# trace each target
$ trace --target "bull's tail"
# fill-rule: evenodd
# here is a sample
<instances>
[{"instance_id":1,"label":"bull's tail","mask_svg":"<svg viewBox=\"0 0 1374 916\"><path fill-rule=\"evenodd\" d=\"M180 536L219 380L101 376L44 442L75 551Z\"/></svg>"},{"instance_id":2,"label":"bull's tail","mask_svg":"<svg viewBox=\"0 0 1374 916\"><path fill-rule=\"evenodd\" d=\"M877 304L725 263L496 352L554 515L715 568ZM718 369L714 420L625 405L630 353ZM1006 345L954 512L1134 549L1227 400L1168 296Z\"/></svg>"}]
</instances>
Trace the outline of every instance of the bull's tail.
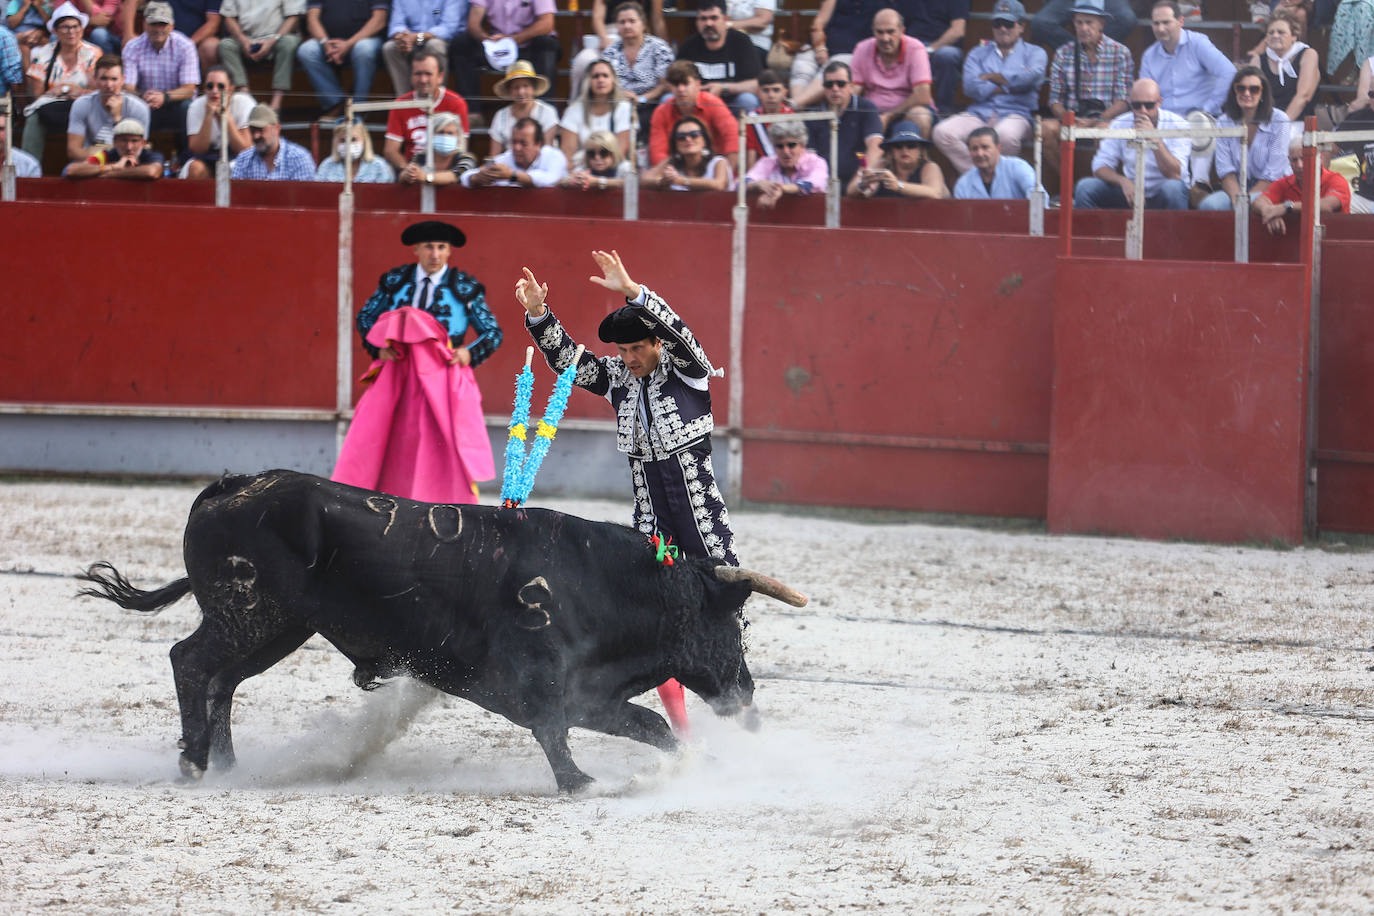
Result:
<instances>
[{"instance_id":1,"label":"bull's tail","mask_svg":"<svg viewBox=\"0 0 1374 916\"><path fill-rule=\"evenodd\" d=\"M76 576L78 580L94 583L95 588L82 589L77 595L103 598L113 602L125 609L154 614L188 594L191 589L189 577L181 578L159 589L147 591L136 588L110 563L101 561L92 565L85 572Z\"/></svg>"}]
</instances>

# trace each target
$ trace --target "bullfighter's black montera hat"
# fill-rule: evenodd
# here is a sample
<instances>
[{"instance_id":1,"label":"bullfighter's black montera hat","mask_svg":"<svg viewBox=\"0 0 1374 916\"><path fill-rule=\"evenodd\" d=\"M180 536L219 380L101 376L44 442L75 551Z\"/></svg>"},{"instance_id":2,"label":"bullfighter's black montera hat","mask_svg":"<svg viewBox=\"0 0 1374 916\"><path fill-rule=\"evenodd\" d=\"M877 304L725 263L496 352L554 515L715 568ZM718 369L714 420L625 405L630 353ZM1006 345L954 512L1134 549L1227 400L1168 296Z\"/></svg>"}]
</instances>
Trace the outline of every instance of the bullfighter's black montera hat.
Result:
<instances>
[{"instance_id":1,"label":"bullfighter's black montera hat","mask_svg":"<svg viewBox=\"0 0 1374 916\"><path fill-rule=\"evenodd\" d=\"M455 248L462 247L466 241L464 233L456 226L442 221L432 220L427 220L412 224L404 229L401 238L401 244L411 246L425 242L435 241L448 243Z\"/></svg>"},{"instance_id":2,"label":"bullfighter's black montera hat","mask_svg":"<svg viewBox=\"0 0 1374 916\"><path fill-rule=\"evenodd\" d=\"M659 337L660 325L643 309L636 306L625 305L606 316L600 324L598 334L600 340L607 343L630 344L652 337Z\"/></svg>"}]
</instances>

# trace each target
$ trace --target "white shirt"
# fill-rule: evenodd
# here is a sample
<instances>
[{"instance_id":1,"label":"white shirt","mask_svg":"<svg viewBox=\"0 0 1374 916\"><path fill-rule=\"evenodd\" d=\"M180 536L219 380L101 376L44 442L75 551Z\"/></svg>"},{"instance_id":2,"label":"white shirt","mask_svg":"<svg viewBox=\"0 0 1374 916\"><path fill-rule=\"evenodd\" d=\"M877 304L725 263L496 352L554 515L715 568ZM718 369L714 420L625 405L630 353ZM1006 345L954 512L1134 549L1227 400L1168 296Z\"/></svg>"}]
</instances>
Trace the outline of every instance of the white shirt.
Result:
<instances>
[{"instance_id":1,"label":"white shirt","mask_svg":"<svg viewBox=\"0 0 1374 916\"><path fill-rule=\"evenodd\" d=\"M513 170L526 172L530 177L534 186L539 188L555 186L568 172L567 158L560 149L549 146L543 146L533 163L526 169L516 165L513 151L507 149L495 158L494 162L506 165ZM460 180L463 187L471 187L470 180L480 170L475 168L463 173ZM491 186L521 186L514 178L495 181Z\"/></svg>"},{"instance_id":2,"label":"white shirt","mask_svg":"<svg viewBox=\"0 0 1374 916\"><path fill-rule=\"evenodd\" d=\"M1092 162L1093 173L1103 166L1112 167L1129 179L1135 181L1135 167L1136 153L1126 140L1111 138L1102 140ZM1171 154L1179 161L1181 168L1179 179L1190 185L1189 165L1192 151L1192 141L1186 137L1163 140ZM1146 151L1144 185L1146 196L1154 194L1166 179L1159 170L1154 150L1151 145ZM1191 125L1184 117L1160 108L1157 129L1186 129ZM1131 129L1134 125L1134 112L1128 111L1114 118L1109 126L1114 129Z\"/></svg>"},{"instance_id":3,"label":"white shirt","mask_svg":"<svg viewBox=\"0 0 1374 916\"><path fill-rule=\"evenodd\" d=\"M447 264L432 274L425 273L422 266L417 263L415 276L416 282L416 293L410 305L416 308L420 308L420 300L423 287L423 280L428 278L430 282L429 294L425 305L432 305L438 287L448 268Z\"/></svg>"},{"instance_id":4,"label":"white shirt","mask_svg":"<svg viewBox=\"0 0 1374 916\"><path fill-rule=\"evenodd\" d=\"M231 121L241 129L246 123L256 103L252 96L244 92L236 92L231 97L229 110ZM207 98L202 93L192 100L187 109L187 134L193 136L198 133L203 125L207 107ZM218 117L212 122L210 152L218 154L221 140L221 127L220 122Z\"/></svg>"}]
</instances>

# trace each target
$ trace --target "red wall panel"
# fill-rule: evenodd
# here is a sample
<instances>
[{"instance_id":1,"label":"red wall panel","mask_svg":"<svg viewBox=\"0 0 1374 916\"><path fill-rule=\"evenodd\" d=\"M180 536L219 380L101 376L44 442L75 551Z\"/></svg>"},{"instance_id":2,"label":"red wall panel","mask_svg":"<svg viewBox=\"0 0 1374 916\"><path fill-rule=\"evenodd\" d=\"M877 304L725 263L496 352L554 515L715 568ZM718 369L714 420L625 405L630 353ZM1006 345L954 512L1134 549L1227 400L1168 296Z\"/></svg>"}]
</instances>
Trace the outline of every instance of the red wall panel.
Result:
<instances>
[{"instance_id":1,"label":"red wall panel","mask_svg":"<svg viewBox=\"0 0 1374 916\"><path fill-rule=\"evenodd\" d=\"M2 204L0 222L23 230L6 233L4 319L13 343L6 372L0 373L0 400L30 402L333 408L335 329L333 311L337 218L319 211L147 207L59 202ZM69 251L56 251L53 239L70 239ZM82 226L88 243L72 232Z\"/></svg>"},{"instance_id":2,"label":"red wall panel","mask_svg":"<svg viewBox=\"0 0 1374 916\"><path fill-rule=\"evenodd\" d=\"M1055 391L1047 518L1052 532L1109 533L1228 541L1278 538L1290 542L1302 541L1308 315L1301 266L1171 263L1165 284L1158 263L1061 258L1055 283L1054 330Z\"/></svg>"},{"instance_id":3,"label":"red wall panel","mask_svg":"<svg viewBox=\"0 0 1374 916\"><path fill-rule=\"evenodd\" d=\"M1369 280L1369 264L1374 255L1374 242L1328 241L1323 245L1320 305L1320 344L1318 414L1318 511L1320 527L1332 530L1374 531L1374 389L1374 281ZM1351 217L1369 223L1369 217Z\"/></svg>"},{"instance_id":4,"label":"red wall panel","mask_svg":"<svg viewBox=\"0 0 1374 916\"><path fill-rule=\"evenodd\" d=\"M1049 302L1054 270L1054 239L846 230L819 233L787 228L751 229L745 331L745 427L754 430L893 437L906 447L826 446L792 441L747 446L745 497L800 502L837 502L931 511L978 504L980 511L1014 515L1043 513L1043 487L1027 495L1027 482L1043 477L1043 455L1008 454L982 459L968 451L986 440L1001 448L1042 451L1048 439L1051 350ZM912 475L890 470L932 462L940 468L965 468L919 486ZM939 455L921 454L914 440L960 440L937 448Z\"/></svg>"}]
</instances>

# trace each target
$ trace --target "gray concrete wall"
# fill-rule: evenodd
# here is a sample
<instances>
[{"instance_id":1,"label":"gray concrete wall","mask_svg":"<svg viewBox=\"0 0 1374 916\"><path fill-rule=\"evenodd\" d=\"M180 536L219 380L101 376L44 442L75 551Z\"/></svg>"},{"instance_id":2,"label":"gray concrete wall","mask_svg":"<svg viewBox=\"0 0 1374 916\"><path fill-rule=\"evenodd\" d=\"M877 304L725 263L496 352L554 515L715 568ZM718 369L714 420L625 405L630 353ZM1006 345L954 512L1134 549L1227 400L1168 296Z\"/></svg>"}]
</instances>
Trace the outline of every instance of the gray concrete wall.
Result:
<instances>
[{"instance_id":1,"label":"gray concrete wall","mask_svg":"<svg viewBox=\"0 0 1374 916\"><path fill-rule=\"evenodd\" d=\"M315 421L197 419L90 416L0 415L0 472L105 474L163 476L217 476L226 471L249 473L277 466L328 476L335 461L335 423ZM627 461L616 450L610 422L595 429L561 427L536 481L534 495L627 499L631 493ZM488 426L499 479L507 435L504 422ZM713 457L721 488L728 484L728 460L725 447L718 447ZM481 485L483 502L494 502L500 480Z\"/></svg>"}]
</instances>

